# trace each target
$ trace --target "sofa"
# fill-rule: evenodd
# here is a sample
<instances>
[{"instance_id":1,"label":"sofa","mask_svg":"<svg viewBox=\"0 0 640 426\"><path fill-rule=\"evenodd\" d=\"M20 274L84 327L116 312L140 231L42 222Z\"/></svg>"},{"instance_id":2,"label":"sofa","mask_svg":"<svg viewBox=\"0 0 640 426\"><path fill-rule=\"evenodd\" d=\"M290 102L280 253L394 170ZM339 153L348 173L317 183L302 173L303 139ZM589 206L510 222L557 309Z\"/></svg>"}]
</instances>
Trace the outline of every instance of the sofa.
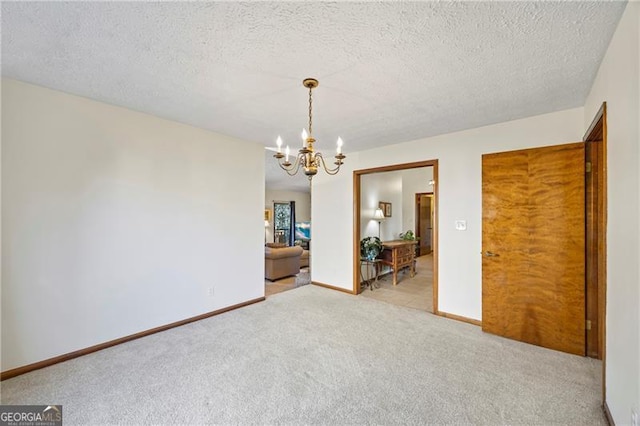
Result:
<instances>
[{"instance_id":1,"label":"sofa","mask_svg":"<svg viewBox=\"0 0 640 426\"><path fill-rule=\"evenodd\" d=\"M303 250L303 253L301 254L300 261L300 267L309 267L310 258L310 254L309 250Z\"/></svg>"},{"instance_id":2,"label":"sofa","mask_svg":"<svg viewBox=\"0 0 640 426\"><path fill-rule=\"evenodd\" d=\"M303 251L302 247L298 246L286 247L276 247L267 245L265 248L265 278L271 281L274 281L289 276L295 275L300 272L301 258Z\"/></svg>"}]
</instances>

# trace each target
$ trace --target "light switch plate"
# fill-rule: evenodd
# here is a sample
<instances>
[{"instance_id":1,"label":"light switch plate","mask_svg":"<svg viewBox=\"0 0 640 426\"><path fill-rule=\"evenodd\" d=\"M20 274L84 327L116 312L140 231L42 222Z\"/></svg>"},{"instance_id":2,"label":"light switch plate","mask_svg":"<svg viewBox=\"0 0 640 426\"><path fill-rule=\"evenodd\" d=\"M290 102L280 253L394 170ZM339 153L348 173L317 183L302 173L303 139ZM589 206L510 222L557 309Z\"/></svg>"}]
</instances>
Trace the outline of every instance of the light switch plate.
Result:
<instances>
[{"instance_id":1,"label":"light switch plate","mask_svg":"<svg viewBox=\"0 0 640 426\"><path fill-rule=\"evenodd\" d=\"M455 226L456 230L463 231L467 229L467 224L465 220L456 220L455 222Z\"/></svg>"}]
</instances>

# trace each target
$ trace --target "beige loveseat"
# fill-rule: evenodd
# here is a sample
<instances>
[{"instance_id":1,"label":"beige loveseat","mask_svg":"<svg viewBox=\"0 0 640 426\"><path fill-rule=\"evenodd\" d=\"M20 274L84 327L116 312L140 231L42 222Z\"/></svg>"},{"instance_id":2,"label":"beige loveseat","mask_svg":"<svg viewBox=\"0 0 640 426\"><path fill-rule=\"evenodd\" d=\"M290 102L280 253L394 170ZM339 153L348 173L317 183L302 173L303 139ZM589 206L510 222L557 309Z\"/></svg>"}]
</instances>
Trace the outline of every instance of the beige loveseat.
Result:
<instances>
[{"instance_id":1,"label":"beige loveseat","mask_svg":"<svg viewBox=\"0 0 640 426\"><path fill-rule=\"evenodd\" d=\"M303 252L300 259L300 267L309 267L310 255L310 254L309 250L303 250Z\"/></svg>"},{"instance_id":2,"label":"beige loveseat","mask_svg":"<svg viewBox=\"0 0 640 426\"><path fill-rule=\"evenodd\" d=\"M289 276L298 274L300 271L300 260L303 250L301 246L283 247L280 248L265 246L265 278L271 281L274 281Z\"/></svg>"}]
</instances>

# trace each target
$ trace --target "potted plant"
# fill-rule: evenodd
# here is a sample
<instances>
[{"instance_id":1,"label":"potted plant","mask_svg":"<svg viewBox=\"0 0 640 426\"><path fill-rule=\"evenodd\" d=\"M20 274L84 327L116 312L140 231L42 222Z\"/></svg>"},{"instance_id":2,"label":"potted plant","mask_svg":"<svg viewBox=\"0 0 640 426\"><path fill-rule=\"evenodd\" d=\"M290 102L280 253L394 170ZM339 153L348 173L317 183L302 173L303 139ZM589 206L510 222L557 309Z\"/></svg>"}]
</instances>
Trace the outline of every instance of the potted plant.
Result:
<instances>
[{"instance_id":1,"label":"potted plant","mask_svg":"<svg viewBox=\"0 0 640 426\"><path fill-rule=\"evenodd\" d=\"M400 233L399 235L402 240L410 241L415 240L416 240L416 238L413 231L411 230L409 230L404 233Z\"/></svg>"},{"instance_id":2,"label":"potted plant","mask_svg":"<svg viewBox=\"0 0 640 426\"><path fill-rule=\"evenodd\" d=\"M360 253L362 258L366 258L367 260L372 261L379 255L382 250L382 245L381 240L377 237L364 237L360 242Z\"/></svg>"},{"instance_id":3,"label":"potted plant","mask_svg":"<svg viewBox=\"0 0 640 426\"><path fill-rule=\"evenodd\" d=\"M415 241L420 239L418 238L417 238L412 230L408 230L408 231L399 234L399 236L402 240L407 241ZM415 256L418 257L420 256L420 249L419 245L415 245Z\"/></svg>"}]
</instances>

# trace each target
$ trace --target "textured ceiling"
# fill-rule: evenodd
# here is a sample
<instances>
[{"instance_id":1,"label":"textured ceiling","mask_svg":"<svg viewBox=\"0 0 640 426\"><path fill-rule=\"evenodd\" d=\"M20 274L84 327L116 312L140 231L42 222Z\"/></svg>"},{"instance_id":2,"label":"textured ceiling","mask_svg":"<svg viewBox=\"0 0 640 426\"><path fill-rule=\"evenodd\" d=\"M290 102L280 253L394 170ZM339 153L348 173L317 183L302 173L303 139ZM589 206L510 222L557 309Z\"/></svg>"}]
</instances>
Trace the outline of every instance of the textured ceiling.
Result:
<instances>
[{"instance_id":1,"label":"textured ceiling","mask_svg":"<svg viewBox=\"0 0 640 426\"><path fill-rule=\"evenodd\" d=\"M181 2L2 2L2 75L126 107L266 145L273 145L277 135L296 148L300 143L299 134L307 119L307 93L300 83L304 77L317 77L321 84L314 92L314 132L319 150L332 150L338 135L345 140L345 153L575 107L582 106L624 6L625 2L515 2ZM268 185L283 187L300 181L306 187L305 179L292 179L276 168L267 168Z\"/></svg>"}]
</instances>

